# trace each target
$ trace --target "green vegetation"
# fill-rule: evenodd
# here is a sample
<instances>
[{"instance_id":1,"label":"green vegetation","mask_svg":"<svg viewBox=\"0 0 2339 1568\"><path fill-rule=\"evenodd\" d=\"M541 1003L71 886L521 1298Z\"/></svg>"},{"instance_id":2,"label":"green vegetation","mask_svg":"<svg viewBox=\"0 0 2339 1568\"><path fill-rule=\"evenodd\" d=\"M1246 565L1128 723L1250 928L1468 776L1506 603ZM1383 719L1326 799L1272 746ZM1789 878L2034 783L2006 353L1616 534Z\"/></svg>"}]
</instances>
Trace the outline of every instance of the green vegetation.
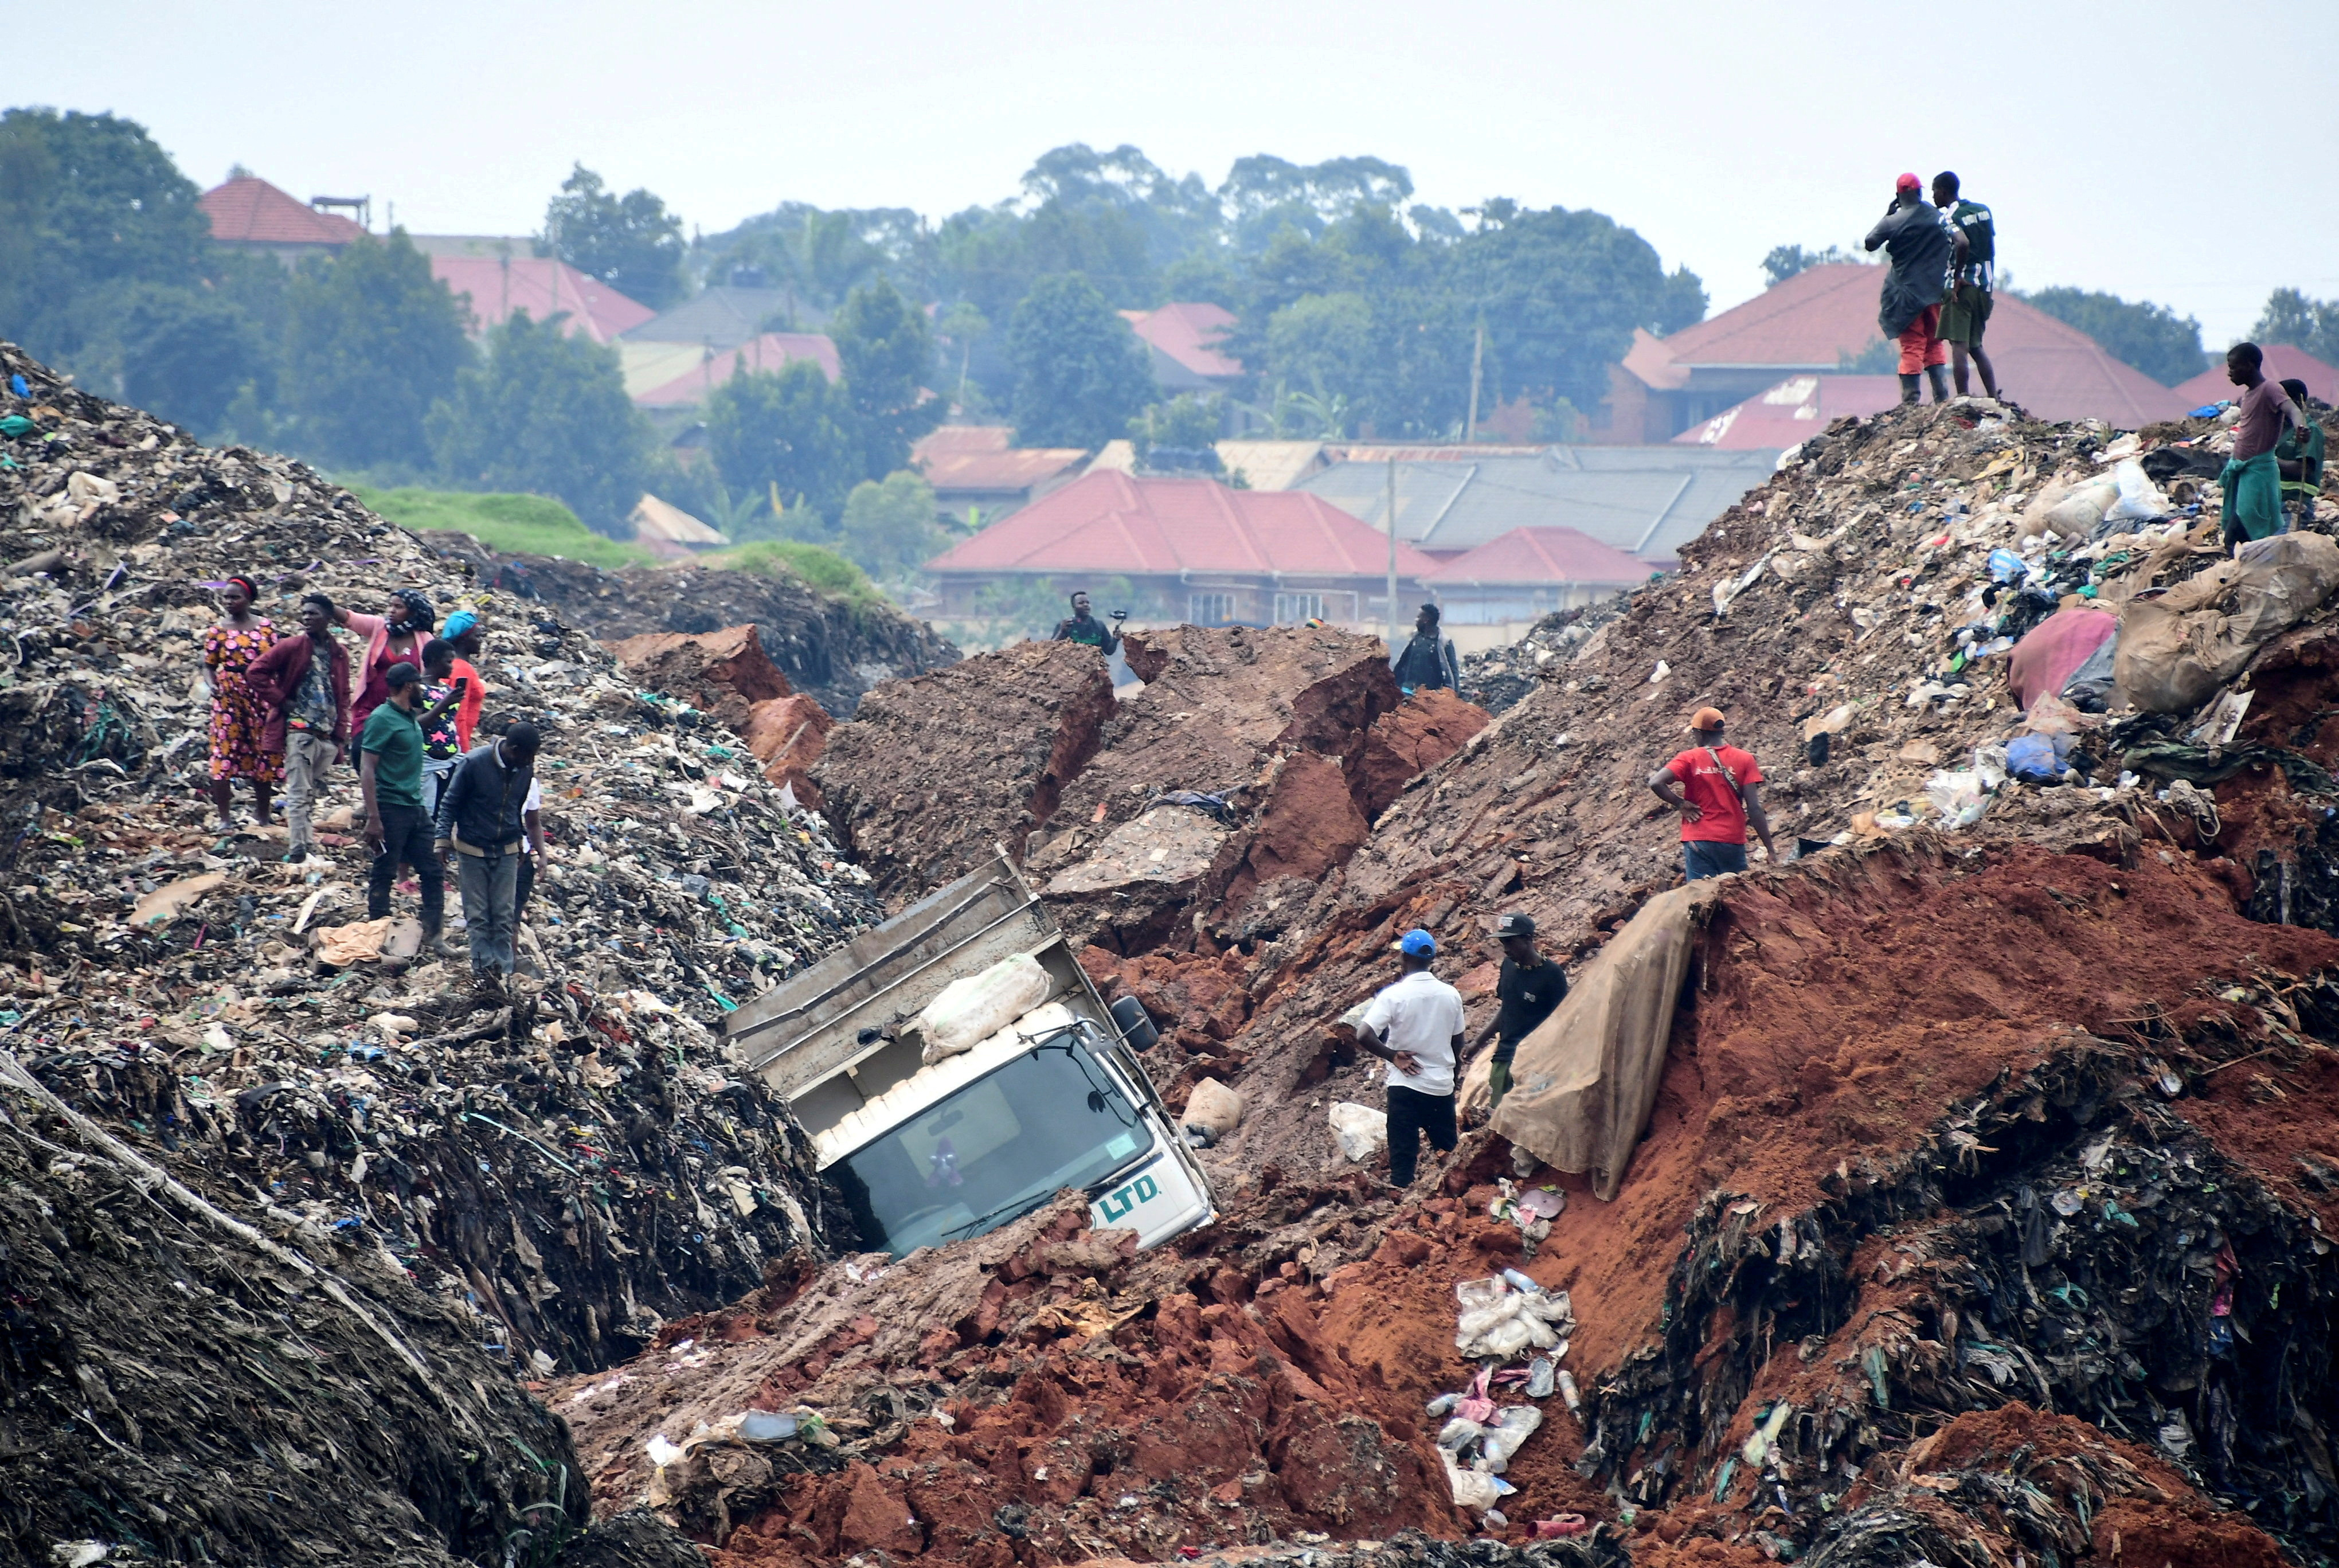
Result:
<instances>
[{"instance_id":1,"label":"green vegetation","mask_svg":"<svg viewBox=\"0 0 2339 1568\"><path fill-rule=\"evenodd\" d=\"M755 572L768 576L793 576L814 590L864 606L874 606L883 597L859 567L827 547L792 540L766 539L700 557L697 564Z\"/></svg>"},{"instance_id":2,"label":"green vegetation","mask_svg":"<svg viewBox=\"0 0 2339 1568\"><path fill-rule=\"evenodd\" d=\"M358 486L351 490L364 505L385 518L410 530L445 529L469 533L498 551L509 554L557 555L604 568L653 563L655 558L639 545L609 538L587 529L572 511L557 500L537 495L439 491L416 488L380 489Z\"/></svg>"},{"instance_id":3,"label":"green vegetation","mask_svg":"<svg viewBox=\"0 0 2339 1568\"><path fill-rule=\"evenodd\" d=\"M2260 318L2253 329L2252 339L2262 345L2285 344L2298 347L2329 363L2339 363L2339 300L2324 301L2313 299L2297 289L2283 288L2273 291Z\"/></svg>"},{"instance_id":4,"label":"green vegetation","mask_svg":"<svg viewBox=\"0 0 2339 1568\"><path fill-rule=\"evenodd\" d=\"M2166 386L2173 386L2199 373L2207 362L2196 319L2178 316L2169 308L2144 301L2129 301L2107 292L2057 286L2018 294L2030 304L2091 336L2107 352Z\"/></svg>"},{"instance_id":5,"label":"green vegetation","mask_svg":"<svg viewBox=\"0 0 2339 1568\"><path fill-rule=\"evenodd\" d=\"M686 251L680 222L654 193L639 188L621 197L607 190L599 175L578 163L547 208L544 239L538 242L538 253L554 255L642 304L659 311L681 300L687 291L681 266Z\"/></svg>"}]
</instances>

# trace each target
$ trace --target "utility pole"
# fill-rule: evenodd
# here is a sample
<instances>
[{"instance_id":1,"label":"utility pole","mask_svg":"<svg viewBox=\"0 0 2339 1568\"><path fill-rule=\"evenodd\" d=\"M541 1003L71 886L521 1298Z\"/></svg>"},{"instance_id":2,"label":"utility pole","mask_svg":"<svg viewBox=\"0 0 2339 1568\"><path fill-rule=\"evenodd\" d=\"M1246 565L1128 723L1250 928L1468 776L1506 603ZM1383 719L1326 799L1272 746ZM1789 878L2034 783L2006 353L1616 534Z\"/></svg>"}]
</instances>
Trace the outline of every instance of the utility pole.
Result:
<instances>
[{"instance_id":1,"label":"utility pole","mask_svg":"<svg viewBox=\"0 0 2339 1568\"><path fill-rule=\"evenodd\" d=\"M1396 583L1397 498L1396 479L1398 463L1393 454L1388 462L1387 484L1387 510L1388 542L1387 586L1387 606L1386 642L1392 658L1397 655L1396 639L1398 622Z\"/></svg>"},{"instance_id":2,"label":"utility pole","mask_svg":"<svg viewBox=\"0 0 2339 1568\"><path fill-rule=\"evenodd\" d=\"M1482 319L1477 325L1475 338L1467 419L1466 426L1466 444L1474 443L1478 413L1485 336L1484 323Z\"/></svg>"}]
</instances>

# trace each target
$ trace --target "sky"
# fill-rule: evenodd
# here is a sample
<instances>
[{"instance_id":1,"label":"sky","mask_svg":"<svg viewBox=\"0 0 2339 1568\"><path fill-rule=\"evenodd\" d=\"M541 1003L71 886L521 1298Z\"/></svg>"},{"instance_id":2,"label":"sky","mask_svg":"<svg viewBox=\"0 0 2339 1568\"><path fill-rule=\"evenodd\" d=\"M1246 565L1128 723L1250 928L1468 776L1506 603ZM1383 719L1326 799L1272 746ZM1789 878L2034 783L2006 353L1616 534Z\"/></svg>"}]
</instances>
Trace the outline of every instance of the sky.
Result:
<instances>
[{"instance_id":1,"label":"sky","mask_svg":"<svg viewBox=\"0 0 2339 1568\"><path fill-rule=\"evenodd\" d=\"M932 217L1009 198L1038 153L1062 143L1136 144L1163 168L1219 181L1235 157L1267 152L1298 162L1369 153L1409 169L1420 201L1458 208L1495 196L1604 212L1701 275L1718 311L1761 291L1760 258L1778 243L1854 244L1887 204L1896 173L1954 168L1999 220L2000 270L2022 288L2072 284L2166 303L2199 320L2213 350L2245 333L2275 286L2339 297L2339 203L2327 199L2339 99L2309 84L2339 80L2339 28L2314 5L2259 3L1918 7L1887 5L1478 3L1457 11L1419 5L1034 0L1019 5L566 0L558 5L409 0L399 5L114 0L101 44L76 5L29 7L10 18L0 103L113 112L138 121L205 187L239 162L298 196L364 194L413 232L528 233L576 161L623 190L645 185L710 234L791 199L828 206L909 206Z\"/></svg>"}]
</instances>

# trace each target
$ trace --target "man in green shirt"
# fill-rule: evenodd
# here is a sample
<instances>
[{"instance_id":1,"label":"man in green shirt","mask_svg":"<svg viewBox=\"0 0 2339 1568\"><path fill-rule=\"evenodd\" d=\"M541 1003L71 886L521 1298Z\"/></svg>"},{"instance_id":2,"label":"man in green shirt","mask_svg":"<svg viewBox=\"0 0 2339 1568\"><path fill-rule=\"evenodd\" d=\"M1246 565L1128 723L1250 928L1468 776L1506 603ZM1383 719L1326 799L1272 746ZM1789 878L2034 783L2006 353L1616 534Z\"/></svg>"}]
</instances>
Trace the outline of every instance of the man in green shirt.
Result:
<instances>
[{"instance_id":1,"label":"man in green shirt","mask_svg":"<svg viewBox=\"0 0 2339 1568\"><path fill-rule=\"evenodd\" d=\"M2286 532L2312 528L2315 501L2321 492L2325 452L2325 434L2319 421L2310 414L2309 390L2304 380L2289 379L2280 383L2304 417L2299 425L2288 428L2275 448Z\"/></svg>"},{"instance_id":2,"label":"man in green shirt","mask_svg":"<svg viewBox=\"0 0 2339 1568\"><path fill-rule=\"evenodd\" d=\"M1993 213L1984 205L1961 197L1959 175L1945 170L1932 181L1933 201L1951 230L1954 250L1951 288L1941 312L1939 335L1950 347L1952 376L1959 395L1969 393L1968 356L1979 372L1986 396L1995 399L1999 395L1992 364L1982 348L1982 337L1993 303L1995 237Z\"/></svg>"},{"instance_id":3,"label":"man in green shirt","mask_svg":"<svg viewBox=\"0 0 2339 1568\"><path fill-rule=\"evenodd\" d=\"M368 917L378 921L390 915L391 891L400 863L411 866L419 884L425 952L442 956L444 892L441 869L434 849L431 820L423 811L422 783L425 742L418 713L423 693L422 676L413 665L400 661L387 671L388 698L370 714L360 739L360 777L366 818L365 837L374 852L368 892Z\"/></svg>"}]
</instances>

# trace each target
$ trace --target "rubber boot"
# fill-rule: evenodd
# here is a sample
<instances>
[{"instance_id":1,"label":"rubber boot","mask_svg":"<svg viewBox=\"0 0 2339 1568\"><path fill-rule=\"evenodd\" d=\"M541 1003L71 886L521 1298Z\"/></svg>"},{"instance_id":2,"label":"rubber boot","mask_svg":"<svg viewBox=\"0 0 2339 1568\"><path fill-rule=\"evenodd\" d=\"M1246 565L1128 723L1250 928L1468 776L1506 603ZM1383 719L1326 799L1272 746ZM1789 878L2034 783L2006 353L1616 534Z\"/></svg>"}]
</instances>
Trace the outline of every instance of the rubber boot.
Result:
<instances>
[{"instance_id":1,"label":"rubber boot","mask_svg":"<svg viewBox=\"0 0 2339 1568\"><path fill-rule=\"evenodd\" d=\"M1910 373L1901 373L1899 378L1901 389L1901 405L1915 405L1920 401L1920 382L1918 375Z\"/></svg>"},{"instance_id":2,"label":"rubber boot","mask_svg":"<svg viewBox=\"0 0 2339 1568\"><path fill-rule=\"evenodd\" d=\"M1932 390L1934 403L1946 403L1952 397L1946 366L1935 365L1928 367L1927 373Z\"/></svg>"}]
</instances>

